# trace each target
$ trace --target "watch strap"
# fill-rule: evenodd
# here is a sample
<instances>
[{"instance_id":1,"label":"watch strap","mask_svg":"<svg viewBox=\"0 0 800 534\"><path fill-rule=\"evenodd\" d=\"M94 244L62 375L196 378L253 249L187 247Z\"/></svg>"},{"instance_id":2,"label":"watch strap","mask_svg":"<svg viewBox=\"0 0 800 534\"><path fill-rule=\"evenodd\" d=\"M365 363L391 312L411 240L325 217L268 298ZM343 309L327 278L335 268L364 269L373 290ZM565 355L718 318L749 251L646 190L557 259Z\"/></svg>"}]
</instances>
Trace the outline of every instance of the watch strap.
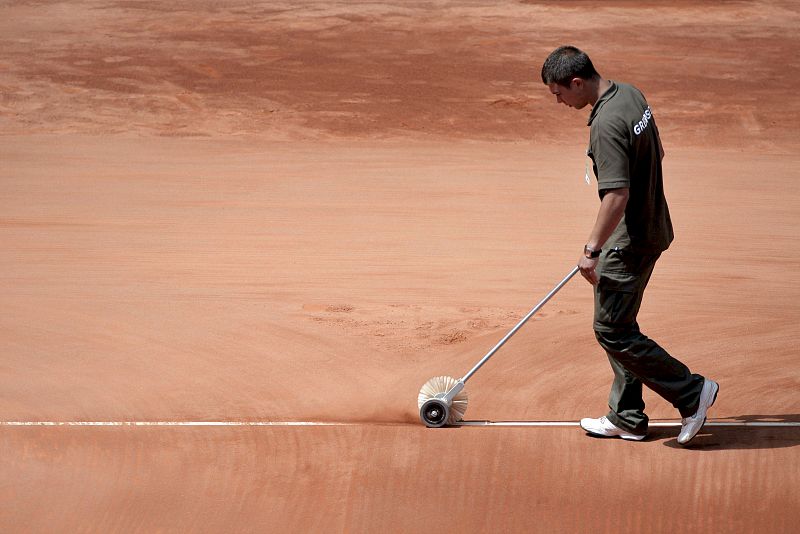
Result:
<instances>
[{"instance_id":1,"label":"watch strap","mask_svg":"<svg viewBox=\"0 0 800 534\"><path fill-rule=\"evenodd\" d=\"M599 257L602 251L602 249L598 249L596 250L591 248L587 245L585 245L584 250L584 256L587 258L591 259L595 259Z\"/></svg>"}]
</instances>

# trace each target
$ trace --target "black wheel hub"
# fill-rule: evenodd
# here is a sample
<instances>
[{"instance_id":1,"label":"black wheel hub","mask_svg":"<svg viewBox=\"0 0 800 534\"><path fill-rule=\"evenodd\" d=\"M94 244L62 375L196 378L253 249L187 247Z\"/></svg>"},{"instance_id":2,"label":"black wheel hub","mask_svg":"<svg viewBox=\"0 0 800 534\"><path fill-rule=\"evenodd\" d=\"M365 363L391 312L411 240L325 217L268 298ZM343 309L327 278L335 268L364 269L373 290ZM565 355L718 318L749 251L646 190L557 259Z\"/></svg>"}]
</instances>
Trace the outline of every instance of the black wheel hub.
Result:
<instances>
[{"instance_id":1,"label":"black wheel hub","mask_svg":"<svg viewBox=\"0 0 800 534\"><path fill-rule=\"evenodd\" d=\"M429 427L440 427L445 425L449 416L449 408L446 403L439 399L430 399L423 404L420 410L420 416L424 424Z\"/></svg>"}]
</instances>

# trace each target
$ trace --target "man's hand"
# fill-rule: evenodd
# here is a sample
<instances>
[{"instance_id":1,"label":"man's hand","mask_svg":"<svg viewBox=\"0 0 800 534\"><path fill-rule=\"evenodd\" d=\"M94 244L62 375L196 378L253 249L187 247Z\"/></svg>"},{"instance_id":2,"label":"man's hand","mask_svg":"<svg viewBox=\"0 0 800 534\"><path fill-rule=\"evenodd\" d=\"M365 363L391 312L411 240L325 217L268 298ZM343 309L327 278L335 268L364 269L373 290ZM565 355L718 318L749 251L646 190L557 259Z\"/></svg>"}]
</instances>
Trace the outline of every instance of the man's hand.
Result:
<instances>
[{"instance_id":1,"label":"man's hand","mask_svg":"<svg viewBox=\"0 0 800 534\"><path fill-rule=\"evenodd\" d=\"M629 197L629 188L618 188L604 191L597 219L586 245L588 249L596 251L601 249L623 217ZM589 258L584 254L577 263L582 275L592 286L597 285L599 278L596 269L598 262L598 258Z\"/></svg>"},{"instance_id":2,"label":"man's hand","mask_svg":"<svg viewBox=\"0 0 800 534\"><path fill-rule=\"evenodd\" d=\"M596 267L598 263L598 258L591 259L581 255L578 265L582 276L593 286L597 285L599 279L596 271Z\"/></svg>"}]
</instances>

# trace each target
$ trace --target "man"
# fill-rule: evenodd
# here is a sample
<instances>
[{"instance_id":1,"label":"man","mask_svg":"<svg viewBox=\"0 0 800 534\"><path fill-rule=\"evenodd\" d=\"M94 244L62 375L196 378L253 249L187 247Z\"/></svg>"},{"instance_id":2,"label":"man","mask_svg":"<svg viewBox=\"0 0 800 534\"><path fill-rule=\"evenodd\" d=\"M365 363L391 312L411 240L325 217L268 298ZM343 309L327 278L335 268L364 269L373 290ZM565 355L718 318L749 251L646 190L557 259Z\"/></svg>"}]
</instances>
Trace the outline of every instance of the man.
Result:
<instances>
[{"instance_id":1,"label":"man","mask_svg":"<svg viewBox=\"0 0 800 534\"><path fill-rule=\"evenodd\" d=\"M598 74L588 56L576 47L562 46L551 53L543 64L541 77L558 102L577 109L592 106L589 118L590 136L588 155L592 160L601 200L598 215L578 265L582 276L595 287L594 324L595 337L608 356L614 375L609 401L610 413L598 419L583 418L580 426L591 435L639 440L646 436L648 425L642 394L642 383L673 404L682 415L682 427L677 441L685 446L705 424L707 410L714 404L719 387L716 382L696 374L639 331L637 317L643 294L657 260L673 239L672 226L663 190L661 161L664 154L653 114L642 93L633 86L605 79Z\"/></svg>"}]
</instances>

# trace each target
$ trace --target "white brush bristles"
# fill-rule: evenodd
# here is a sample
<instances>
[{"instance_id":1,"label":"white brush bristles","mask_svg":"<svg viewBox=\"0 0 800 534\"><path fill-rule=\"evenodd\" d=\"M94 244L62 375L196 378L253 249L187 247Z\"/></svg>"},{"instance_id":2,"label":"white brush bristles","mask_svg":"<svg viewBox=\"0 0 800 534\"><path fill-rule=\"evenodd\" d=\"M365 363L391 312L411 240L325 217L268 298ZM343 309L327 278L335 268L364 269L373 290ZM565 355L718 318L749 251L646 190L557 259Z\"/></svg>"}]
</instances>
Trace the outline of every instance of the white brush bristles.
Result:
<instances>
[{"instance_id":1,"label":"white brush bristles","mask_svg":"<svg viewBox=\"0 0 800 534\"><path fill-rule=\"evenodd\" d=\"M428 400L438 396L442 396L455 386L458 380L448 376L440 376L429 379L422 387L418 396L418 410ZM462 420L463 416L466 411L468 400L466 389L462 389L454 398L450 406L450 410L447 424L453 424Z\"/></svg>"}]
</instances>

